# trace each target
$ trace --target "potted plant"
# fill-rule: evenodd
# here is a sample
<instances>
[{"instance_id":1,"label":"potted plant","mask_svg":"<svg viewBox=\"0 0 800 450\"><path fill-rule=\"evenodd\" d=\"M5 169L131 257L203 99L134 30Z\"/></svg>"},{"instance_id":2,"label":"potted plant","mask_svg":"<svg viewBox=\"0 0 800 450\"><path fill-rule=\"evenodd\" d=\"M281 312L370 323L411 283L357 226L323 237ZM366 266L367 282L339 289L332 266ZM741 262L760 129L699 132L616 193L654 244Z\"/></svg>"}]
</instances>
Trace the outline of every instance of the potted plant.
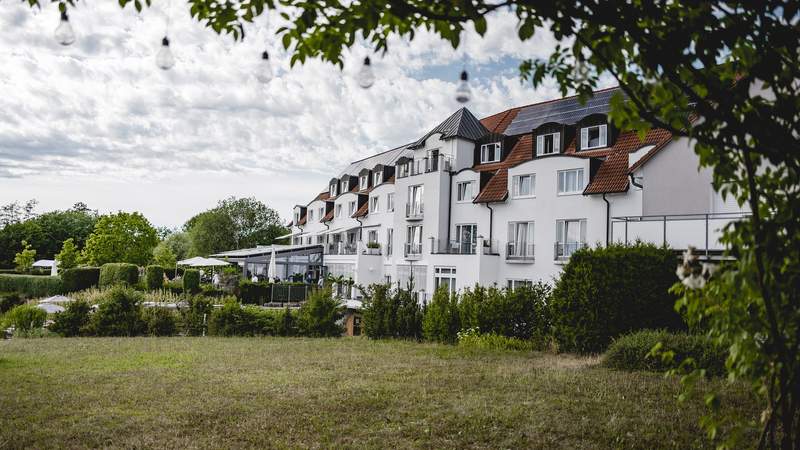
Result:
<instances>
[{"instance_id":1,"label":"potted plant","mask_svg":"<svg viewBox=\"0 0 800 450\"><path fill-rule=\"evenodd\" d=\"M373 255L380 255L380 244L377 242L368 242L366 245L366 254Z\"/></svg>"}]
</instances>

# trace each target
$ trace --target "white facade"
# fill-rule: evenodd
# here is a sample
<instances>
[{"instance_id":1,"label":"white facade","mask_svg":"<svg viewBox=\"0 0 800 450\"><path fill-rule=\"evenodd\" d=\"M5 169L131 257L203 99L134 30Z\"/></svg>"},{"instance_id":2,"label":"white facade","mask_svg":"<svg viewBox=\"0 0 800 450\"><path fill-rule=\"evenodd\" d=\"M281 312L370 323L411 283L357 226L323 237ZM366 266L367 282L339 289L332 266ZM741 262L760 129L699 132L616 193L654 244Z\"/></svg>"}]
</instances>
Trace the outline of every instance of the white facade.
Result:
<instances>
[{"instance_id":1,"label":"white facade","mask_svg":"<svg viewBox=\"0 0 800 450\"><path fill-rule=\"evenodd\" d=\"M604 245L608 242L640 239L681 249L688 245L718 251L718 228L744 213L735 203L723 201L712 189L709 170L698 171L698 161L687 139L675 139L663 132L652 132L641 142L633 132L619 133L606 123L607 103L583 117L568 109L575 99L562 99L569 121L533 105L500 113L516 115L509 123L497 123L495 115L480 122L463 108L418 141L350 164L315 200L294 209L292 244L323 244L326 273L351 278L360 285L382 282L409 284L426 299L440 284L457 291L477 284L507 286L541 280L549 282L556 278L572 252L585 246Z\"/></svg>"}]
</instances>

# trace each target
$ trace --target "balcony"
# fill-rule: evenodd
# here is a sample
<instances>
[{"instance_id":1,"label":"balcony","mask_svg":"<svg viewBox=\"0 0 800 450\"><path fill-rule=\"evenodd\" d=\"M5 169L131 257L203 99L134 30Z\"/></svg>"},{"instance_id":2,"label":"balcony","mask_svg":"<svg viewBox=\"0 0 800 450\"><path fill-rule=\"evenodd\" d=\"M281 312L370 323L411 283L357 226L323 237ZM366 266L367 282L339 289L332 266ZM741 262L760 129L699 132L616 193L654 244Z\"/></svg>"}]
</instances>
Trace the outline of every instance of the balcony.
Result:
<instances>
[{"instance_id":1,"label":"balcony","mask_svg":"<svg viewBox=\"0 0 800 450\"><path fill-rule=\"evenodd\" d=\"M416 260L421 259L422 255L422 243L406 243L404 249L404 253L405 259L410 260Z\"/></svg>"},{"instance_id":2,"label":"balcony","mask_svg":"<svg viewBox=\"0 0 800 450\"><path fill-rule=\"evenodd\" d=\"M568 259L572 254L578 250L587 246L587 243L583 242L556 242L554 245L554 259L558 261L564 261Z\"/></svg>"},{"instance_id":3,"label":"balcony","mask_svg":"<svg viewBox=\"0 0 800 450\"><path fill-rule=\"evenodd\" d=\"M467 255L471 255L476 254L477 245L476 242L465 242L431 239L431 254L444 254Z\"/></svg>"},{"instance_id":4,"label":"balcony","mask_svg":"<svg viewBox=\"0 0 800 450\"><path fill-rule=\"evenodd\" d=\"M380 244L374 243L368 243L362 252L362 254L367 255L381 255L382 253L381 249Z\"/></svg>"},{"instance_id":5,"label":"balcony","mask_svg":"<svg viewBox=\"0 0 800 450\"><path fill-rule=\"evenodd\" d=\"M448 171L452 170L452 159L448 156L442 155L438 155L434 157L426 157L408 162L403 164L402 167L398 167L397 174L397 178L402 178L427 173L442 171Z\"/></svg>"},{"instance_id":6,"label":"balcony","mask_svg":"<svg viewBox=\"0 0 800 450\"><path fill-rule=\"evenodd\" d=\"M510 262L533 263L535 259L534 256L534 244L530 244L522 242L508 242L506 246L506 260Z\"/></svg>"},{"instance_id":7,"label":"balcony","mask_svg":"<svg viewBox=\"0 0 800 450\"><path fill-rule=\"evenodd\" d=\"M407 203L406 206L406 216L407 220L422 220L424 217L424 205L421 203Z\"/></svg>"},{"instance_id":8,"label":"balcony","mask_svg":"<svg viewBox=\"0 0 800 450\"><path fill-rule=\"evenodd\" d=\"M328 255L355 255L357 252L357 245L353 243L335 242L326 244L324 248L325 252L324 253Z\"/></svg>"}]
</instances>

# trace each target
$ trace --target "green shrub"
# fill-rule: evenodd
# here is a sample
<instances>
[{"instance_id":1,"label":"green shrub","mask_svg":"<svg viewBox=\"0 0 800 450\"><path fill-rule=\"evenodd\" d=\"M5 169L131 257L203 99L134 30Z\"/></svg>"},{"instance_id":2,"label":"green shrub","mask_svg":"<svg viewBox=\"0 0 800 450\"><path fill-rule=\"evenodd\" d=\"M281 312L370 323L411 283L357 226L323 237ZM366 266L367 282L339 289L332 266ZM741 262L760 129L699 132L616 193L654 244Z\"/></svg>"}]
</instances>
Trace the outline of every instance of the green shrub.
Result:
<instances>
[{"instance_id":1,"label":"green shrub","mask_svg":"<svg viewBox=\"0 0 800 450\"><path fill-rule=\"evenodd\" d=\"M418 302L413 297L409 291L401 289L393 290L387 285L372 285L362 307L362 326L364 334L371 338L409 338L418 340L422 338L423 332L423 310Z\"/></svg>"},{"instance_id":2,"label":"green shrub","mask_svg":"<svg viewBox=\"0 0 800 450\"><path fill-rule=\"evenodd\" d=\"M228 301L220 308L215 309L212 313L209 323L209 334L223 336L252 336L264 334L269 334L269 326L272 324L264 323L269 320L261 316L257 308L249 307L244 307L235 300Z\"/></svg>"},{"instance_id":3,"label":"green shrub","mask_svg":"<svg viewBox=\"0 0 800 450\"><path fill-rule=\"evenodd\" d=\"M164 288L174 294L183 294L183 282L181 278L177 280L170 280L164 284Z\"/></svg>"},{"instance_id":4,"label":"green shrub","mask_svg":"<svg viewBox=\"0 0 800 450\"><path fill-rule=\"evenodd\" d=\"M49 328L52 331L66 337L78 336L87 334L86 326L88 325L90 318L90 313L91 307L88 302L81 300L76 300L65 305L65 311L55 314L53 321Z\"/></svg>"},{"instance_id":5,"label":"green shrub","mask_svg":"<svg viewBox=\"0 0 800 450\"><path fill-rule=\"evenodd\" d=\"M164 273L170 281L177 277L182 277L185 270L185 269L181 267L177 267L172 266L168 267L164 267Z\"/></svg>"},{"instance_id":6,"label":"green shrub","mask_svg":"<svg viewBox=\"0 0 800 450\"><path fill-rule=\"evenodd\" d=\"M102 265L100 269L99 284L100 288L109 287L118 284L125 284L131 286L135 286L138 282L139 278L138 273L138 268L135 264L121 263L108 263Z\"/></svg>"},{"instance_id":7,"label":"green shrub","mask_svg":"<svg viewBox=\"0 0 800 450\"><path fill-rule=\"evenodd\" d=\"M0 315L10 310L14 307L23 303L24 301L17 292L0 292Z\"/></svg>"},{"instance_id":8,"label":"green shrub","mask_svg":"<svg viewBox=\"0 0 800 450\"><path fill-rule=\"evenodd\" d=\"M196 296L188 299L188 306L180 309L181 326L185 334L191 336L199 336L203 334L207 327L207 323L211 315L213 307L211 300L203 297Z\"/></svg>"},{"instance_id":9,"label":"green shrub","mask_svg":"<svg viewBox=\"0 0 800 450\"><path fill-rule=\"evenodd\" d=\"M430 303L425 309L423 321L423 333L426 340L448 343L454 343L461 328L458 305L458 297L455 295L451 295L446 287L440 287L435 293Z\"/></svg>"},{"instance_id":10,"label":"green shrub","mask_svg":"<svg viewBox=\"0 0 800 450\"><path fill-rule=\"evenodd\" d=\"M62 293L63 289L61 278L56 276L17 275L9 274L0 274L0 292L15 292L26 298L43 297L55 295Z\"/></svg>"},{"instance_id":11,"label":"green shrub","mask_svg":"<svg viewBox=\"0 0 800 450\"><path fill-rule=\"evenodd\" d=\"M550 332L550 316L547 304L551 289L546 283L538 282L530 286L519 287L513 290L500 289L496 287L486 287L476 286L472 289L466 289L462 294L458 305L461 324L462 329L476 328L485 334L494 334L526 340L534 340L540 343L545 341Z\"/></svg>"},{"instance_id":12,"label":"green shrub","mask_svg":"<svg viewBox=\"0 0 800 450\"><path fill-rule=\"evenodd\" d=\"M225 296L229 294L224 290L215 288L212 284L202 284L200 287L201 295L206 296L204 297L219 298Z\"/></svg>"},{"instance_id":13,"label":"green shrub","mask_svg":"<svg viewBox=\"0 0 800 450\"><path fill-rule=\"evenodd\" d=\"M709 340L706 336L681 333L670 333L666 331L643 330L620 337L613 341L604 355L602 364L607 367L624 370L666 371L677 367L690 357L696 367L706 369L707 375L720 376L726 374L725 361L727 357L727 353L725 349ZM660 343L660 352L670 352L674 356L665 361L660 355L650 355L651 350Z\"/></svg>"},{"instance_id":14,"label":"green shrub","mask_svg":"<svg viewBox=\"0 0 800 450\"><path fill-rule=\"evenodd\" d=\"M176 334L177 326L176 314L171 309L160 307L152 307L150 308L146 308L143 312L143 319L146 324L147 334L154 336L171 336Z\"/></svg>"},{"instance_id":15,"label":"green shrub","mask_svg":"<svg viewBox=\"0 0 800 450\"><path fill-rule=\"evenodd\" d=\"M142 294L130 287L121 285L115 285L103 293L103 297L96 312L92 315L90 323L91 333L100 336L134 336L143 334L146 329L146 325L143 321L141 308Z\"/></svg>"},{"instance_id":16,"label":"green shrub","mask_svg":"<svg viewBox=\"0 0 800 450\"><path fill-rule=\"evenodd\" d=\"M337 337L342 335L343 331L341 320L343 318L344 310L339 300L332 297L332 292L328 289L313 292L299 310L297 321L299 330L302 335L312 337Z\"/></svg>"},{"instance_id":17,"label":"green shrub","mask_svg":"<svg viewBox=\"0 0 800 450\"><path fill-rule=\"evenodd\" d=\"M34 305L28 304L23 304L12 308L4 317L5 326L14 326L15 330L28 331L38 328L42 328L47 317L47 313Z\"/></svg>"},{"instance_id":18,"label":"green shrub","mask_svg":"<svg viewBox=\"0 0 800 450\"><path fill-rule=\"evenodd\" d=\"M188 269L184 272L183 279L183 288L184 292L191 293L196 293L200 291L200 274L199 270L193 269Z\"/></svg>"},{"instance_id":19,"label":"green shrub","mask_svg":"<svg viewBox=\"0 0 800 450\"><path fill-rule=\"evenodd\" d=\"M145 285L148 290L153 290L162 289L164 282L164 269L160 266L155 265L151 265L146 267L145 272Z\"/></svg>"},{"instance_id":20,"label":"green shrub","mask_svg":"<svg viewBox=\"0 0 800 450\"><path fill-rule=\"evenodd\" d=\"M503 351L507 350L522 351L530 351L536 348L533 341L528 341L513 337L509 337L493 333L483 334L476 328L471 328L457 333L457 338L458 346L470 350L480 350Z\"/></svg>"},{"instance_id":21,"label":"green shrub","mask_svg":"<svg viewBox=\"0 0 800 450\"><path fill-rule=\"evenodd\" d=\"M242 303L249 304L262 304L269 301L270 293L270 284L261 282L255 283L248 280L242 280L239 284L239 293Z\"/></svg>"},{"instance_id":22,"label":"green shrub","mask_svg":"<svg viewBox=\"0 0 800 450\"><path fill-rule=\"evenodd\" d=\"M606 349L612 339L632 331L643 329L656 329L683 330L685 326L681 318L674 310L675 297L667 291L677 280L675 275L676 259L669 249L656 247L650 244L638 243L632 246L614 245L593 249L582 249L572 255L553 291L550 302L551 306L554 339L562 351L589 353L600 352Z\"/></svg>"},{"instance_id":23,"label":"green shrub","mask_svg":"<svg viewBox=\"0 0 800 450\"><path fill-rule=\"evenodd\" d=\"M296 320L295 313L287 307L284 310L279 312L276 316L274 323L274 331L276 336L294 336L297 332Z\"/></svg>"},{"instance_id":24,"label":"green shrub","mask_svg":"<svg viewBox=\"0 0 800 450\"><path fill-rule=\"evenodd\" d=\"M81 291L87 289L98 286L100 274L100 268L94 267L77 267L63 270L60 275L63 283L63 290L65 293Z\"/></svg>"}]
</instances>

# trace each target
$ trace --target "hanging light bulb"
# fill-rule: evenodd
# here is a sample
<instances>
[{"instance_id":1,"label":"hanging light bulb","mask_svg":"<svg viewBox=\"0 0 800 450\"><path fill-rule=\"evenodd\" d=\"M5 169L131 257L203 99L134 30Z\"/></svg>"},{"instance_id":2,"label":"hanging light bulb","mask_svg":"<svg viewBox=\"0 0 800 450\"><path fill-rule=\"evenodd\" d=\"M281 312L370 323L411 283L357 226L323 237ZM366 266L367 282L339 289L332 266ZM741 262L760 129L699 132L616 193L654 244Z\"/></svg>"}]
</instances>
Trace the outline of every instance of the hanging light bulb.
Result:
<instances>
[{"instance_id":1,"label":"hanging light bulb","mask_svg":"<svg viewBox=\"0 0 800 450\"><path fill-rule=\"evenodd\" d=\"M55 38L58 43L65 46L71 45L75 40L75 34L71 25L69 21L68 15L66 11L62 11L59 24L55 30L54 35Z\"/></svg>"},{"instance_id":2,"label":"hanging light bulb","mask_svg":"<svg viewBox=\"0 0 800 450\"><path fill-rule=\"evenodd\" d=\"M375 80L375 76L373 70L371 66L371 62L369 57L365 57L363 65L358 74L357 80L360 87L367 89L373 85Z\"/></svg>"},{"instance_id":3,"label":"hanging light bulb","mask_svg":"<svg viewBox=\"0 0 800 450\"><path fill-rule=\"evenodd\" d=\"M465 103L470 101L471 97L471 90L468 81L468 75L466 70L462 70L460 77L460 81L457 87L456 92L456 100L460 103Z\"/></svg>"},{"instance_id":4,"label":"hanging light bulb","mask_svg":"<svg viewBox=\"0 0 800 450\"><path fill-rule=\"evenodd\" d=\"M162 44L160 49L156 56L156 62L157 66L163 70L168 70L174 66L175 62L174 57L171 51L169 44L169 40L165 35L162 40Z\"/></svg>"},{"instance_id":5,"label":"hanging light bulb","mask_svg":"<svg viewBox=\"0 0 800 450\"><path fill-rule=\"evenodd\" d=\"M273 73L270 61L268 52L265 50L262 54L261 59L256 76L257 80L262 83L265 84L269 83L273 77Z\"/></svg>"}]
</instances>

